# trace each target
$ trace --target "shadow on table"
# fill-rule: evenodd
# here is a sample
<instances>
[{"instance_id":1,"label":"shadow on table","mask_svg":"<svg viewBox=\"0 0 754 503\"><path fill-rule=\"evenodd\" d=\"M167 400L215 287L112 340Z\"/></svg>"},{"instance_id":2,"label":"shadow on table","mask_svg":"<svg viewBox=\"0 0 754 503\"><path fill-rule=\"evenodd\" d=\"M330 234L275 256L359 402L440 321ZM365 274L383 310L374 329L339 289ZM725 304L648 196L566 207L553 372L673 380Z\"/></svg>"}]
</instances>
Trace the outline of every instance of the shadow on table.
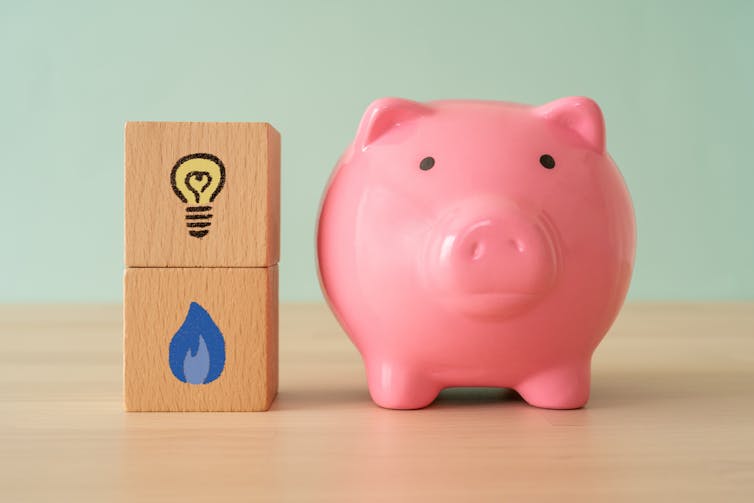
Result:
<instances>
[{"instance_id":1,"label":"shadow on table","mask_svg":"<svg viewBox=\"0 0 754 503\"><path fill-rule=\"evenodd\" d=\"M366 388L349 388L347 389L315 389L281 390L273 406L272 410L282 411L339 408L348 408L368 406L375 406ZM446 407L474 407L494 406L504 403L510 404L525 403L515 391L503 388L482 387L466 388L454 387L443 390L429 408Z\"/></svg>"},{"instance_id":2,"label":"shadow on table","mask_svg":"<svg viewBox=\"0 0 754 503\"><path fill-rule=\"evenodd\" d=\"M615 372L593 375L590 400L587 407L591 409L613 408L693 399L710 400L750 394L746 375L733 372L724 373L667 371L646 372ZM281 389L272 410L295 410L362 407L373 403L365 387L335 388ZM430 407L484 407L504 405L525 405L524 400L513 389L482 387L464 388L454 387L443 390Z\"/></svg>"}]
</instances>

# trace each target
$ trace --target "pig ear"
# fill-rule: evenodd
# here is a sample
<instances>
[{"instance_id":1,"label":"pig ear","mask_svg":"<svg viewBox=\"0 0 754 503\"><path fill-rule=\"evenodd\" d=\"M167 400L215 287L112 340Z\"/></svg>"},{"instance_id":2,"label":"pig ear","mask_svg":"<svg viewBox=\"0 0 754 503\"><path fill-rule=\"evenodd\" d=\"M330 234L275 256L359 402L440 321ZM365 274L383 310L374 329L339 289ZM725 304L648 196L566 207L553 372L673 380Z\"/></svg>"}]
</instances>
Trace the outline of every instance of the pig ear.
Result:
<instances>
[{"instance_id":1,"label":"pig ear","mask_svg":"<svg viewBox=\"0 0 754 503\"><path fill-rule=\"evenodd\" d=\"M356 141L357 147L363 150L384 134L396 127L430 113L431 109L425 105L414 101L398 98L383 98L372 102L366 111L360 123Z\"/></svg>"},{"instance_id":2,"label":"pig ear","mask_svg":"<svg viewBox=\"0 0 754 503\"><path fill-rule=\"evenodd\" d=\"M598 153L605 153L605 127L602 113L595 101L585 97L568 97L556 100L536 108L537 114L546 119L571 132L590 149Z\"/></svg>"}]
</instances>

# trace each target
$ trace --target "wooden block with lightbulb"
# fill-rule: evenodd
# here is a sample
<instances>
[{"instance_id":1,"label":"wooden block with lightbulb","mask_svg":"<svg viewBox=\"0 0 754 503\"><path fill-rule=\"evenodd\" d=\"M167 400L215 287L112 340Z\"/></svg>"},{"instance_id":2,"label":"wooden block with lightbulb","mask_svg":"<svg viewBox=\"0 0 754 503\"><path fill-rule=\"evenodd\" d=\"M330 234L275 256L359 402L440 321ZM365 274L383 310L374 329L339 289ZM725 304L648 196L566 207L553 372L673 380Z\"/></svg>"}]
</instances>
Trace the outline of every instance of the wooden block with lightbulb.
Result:
<instances>
[{"instance_id":1,"label":"wooden block with lightbulb","mask_svg":"<svg viewBox=\"0 0 754 503\"><path fill-rule=\"evenodd\" d=\"M125 408L130 411L249 411L268 410L278 390L278 280L280 201L280 135L267 123L128 122L125 131L125 244L124 307L124 382Z\"/></svg>"}]
</instances>

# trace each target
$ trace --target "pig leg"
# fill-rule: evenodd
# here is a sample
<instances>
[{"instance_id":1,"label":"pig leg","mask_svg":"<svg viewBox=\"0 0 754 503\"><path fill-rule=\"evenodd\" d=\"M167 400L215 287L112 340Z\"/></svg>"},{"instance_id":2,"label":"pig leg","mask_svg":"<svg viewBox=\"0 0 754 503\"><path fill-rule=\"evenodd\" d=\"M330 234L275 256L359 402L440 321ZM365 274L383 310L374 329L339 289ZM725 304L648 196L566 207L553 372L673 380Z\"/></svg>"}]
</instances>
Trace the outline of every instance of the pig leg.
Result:
<instances>
[{"instance_id":1,"label":"pig leg","mask_svg":"<svg viewBox=\"0 0 754 503\"><path fill-rule=\"evenodd\" d=\"M414 370L411 366L394 362L383 361L367 362L367 377L370 394L374 402L381 407L391 409L417 409L425 407L432 403L439 393L440 387Z\"/></svg>"},{"instance_id":2,"label":"pig leg","mask_svg":"<svg viewBox=\"0 0 754 503\"><path fill-rule=\"evenodd\" d=\"M589 398L590 380L590 363L572 362L566 365L551 368L528 377L521 382L515 389L527 403L537 407L551 409L574 409L583 407Z\"/></svg>"}]
</instances>

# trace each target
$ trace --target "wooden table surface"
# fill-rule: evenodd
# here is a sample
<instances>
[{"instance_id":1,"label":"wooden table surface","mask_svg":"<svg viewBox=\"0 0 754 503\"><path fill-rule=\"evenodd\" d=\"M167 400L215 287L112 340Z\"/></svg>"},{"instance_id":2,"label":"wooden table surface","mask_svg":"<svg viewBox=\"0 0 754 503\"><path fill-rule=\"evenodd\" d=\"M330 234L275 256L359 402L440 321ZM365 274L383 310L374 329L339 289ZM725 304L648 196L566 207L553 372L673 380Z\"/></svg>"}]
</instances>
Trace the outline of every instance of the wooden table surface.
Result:
<instances>
[{"instance_id":1,"label":"wooden table surface","mask_svg":"<svg viewBox=\"0 0 754 503\"><path fill-rule=\"evenodd\" d=\"M271 411L264 413L124 413L122 409L121 323L119 306L2 306L0 315L0 502L38 501L308 501L541 501L754 501L754 304L629 304L597 352L594 360L592 397L586 409L571 411L540 410L526 405L512 392L486 389L447 390L427 409L416 411L384 411L370 402L359 356L324 305L286 305L281 308L281 391Z\"/></svg>"}]
</instances>

